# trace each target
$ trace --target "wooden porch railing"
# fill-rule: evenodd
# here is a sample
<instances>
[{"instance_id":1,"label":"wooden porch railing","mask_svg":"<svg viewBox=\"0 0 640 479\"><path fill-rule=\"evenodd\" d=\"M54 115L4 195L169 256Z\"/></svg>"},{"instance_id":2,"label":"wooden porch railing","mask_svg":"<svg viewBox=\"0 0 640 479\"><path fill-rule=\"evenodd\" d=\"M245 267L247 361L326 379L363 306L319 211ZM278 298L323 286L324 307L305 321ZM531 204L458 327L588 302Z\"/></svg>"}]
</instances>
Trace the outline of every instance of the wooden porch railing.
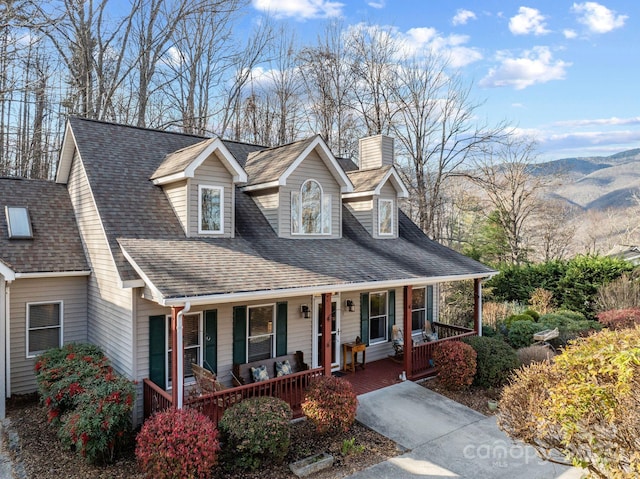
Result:
<instances>
[{"instance_id":1,"label":"wooden porch railing","mask_svg":"<svg viewBox=\"0 0 640 479\"><path fill-rule=\"evenodd\" d=\"M410 379L415 380L430 376L436 373L433 363L433 353L436 346L444 342L451 341L459 341L464 338L477 335L474 330L462 327L443 324L444 323L433 322L437 329L439 339L437 340L413 345L411 352L412 356L412 370L410 375Z\"/></svg>"},{"instance_id":2,"label":"wooden porch railing","mask_svg":"<svg viewBox=\"0 0 640 479\"><path fill-rule=\"evenodd\" d=\"M266 396L276 397L285 401L290 405L295 417L300 416L305 391L314 379L323 375L324 368L315 368L257 383L253 383L199 396L191 396L185 397L184 406L188 408L196 408L211 419L216 425L227 408L247 398ZM154 413L172 407L171 396L149 380L144 379L144 410L145 418Z\"/></svg>"}]
</instances>

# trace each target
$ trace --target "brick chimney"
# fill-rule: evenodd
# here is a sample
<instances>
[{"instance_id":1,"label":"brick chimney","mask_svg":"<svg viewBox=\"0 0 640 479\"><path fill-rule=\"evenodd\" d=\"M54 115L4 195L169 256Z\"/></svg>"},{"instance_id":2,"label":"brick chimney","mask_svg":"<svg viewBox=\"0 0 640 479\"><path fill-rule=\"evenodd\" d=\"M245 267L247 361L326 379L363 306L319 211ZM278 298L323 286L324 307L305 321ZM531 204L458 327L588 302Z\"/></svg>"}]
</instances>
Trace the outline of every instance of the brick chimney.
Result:
<instances>
[{"instance_id":1,"label":"brick chimney","mask_svg":"<svg viewBox=\"0 0 640 479\"><path fill-rule=\"evenodd\" d=\"M380 134L372 136L359 139L359 170L379 168L386 165L392 165L394 158L394 138Z\"/></svg>"}]
</instances>

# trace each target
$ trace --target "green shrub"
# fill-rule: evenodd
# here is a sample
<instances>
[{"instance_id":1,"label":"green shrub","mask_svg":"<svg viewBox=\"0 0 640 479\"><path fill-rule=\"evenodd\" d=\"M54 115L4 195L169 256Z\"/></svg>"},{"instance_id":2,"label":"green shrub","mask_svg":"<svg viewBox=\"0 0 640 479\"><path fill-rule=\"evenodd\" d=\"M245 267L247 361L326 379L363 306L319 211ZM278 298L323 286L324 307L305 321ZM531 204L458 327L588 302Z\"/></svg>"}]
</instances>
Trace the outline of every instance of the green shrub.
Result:
<instances>
[{"instance_id":1,"label":"green shrub","mask_svg":"<svg viewBox=\"0 0 640 479\"><path fill-rule=\"evenodd\" d=\"M517 321L526 321L535 322L534 318L531 316L527 314L515 314L511 315L505 319L504 324L508 331L508 329L510 329L512 324Z\"/></svg>"},{"instance_id":2,"label":"green shrub","mask_svg":"<svg viewBox=\"0 0 640 479\"><path fill-rule=\"evenodd\" d=\"M438 377L441 384L446 388L450 390L460 390L468 388L472 384L476 371L476 360L477 354L470 345L456 341L439 343L436 347L433 354L433 358L438 371Z\"/></svg>"},{"instance_id":3,"label":"green shrub","mask_svg":"<svg viewBox=\"0 0 640 479\"><path fill-rule=\"evenodd\" d=\"M596 321L586 319L582 313L565 310L558 310L558 311L541 316L538 323L543 326L543 329L553 329L558 328L559 332L559 338L549 341L556 347L564 346L571 340L587 334L592 331L596 331L602 329L602 324Z\"/></svg>"},{"instance_id":4,"label":"green shrub","mask_svg":"<svg viewBox=\"0 0 640 479\"><path fill-rule=\"evenodd\" d=\"M530 309L528 309L524 311L523 314L527 315L533 318L534 321L538 321L540 314L534 310Z\"/></svg>"},{"instance_id":5,"label":"green shrub","mask_svg":"<svg viewBox=\"0 0 640 479\"><path fill-rule=\"evenodd\" d=\"M516 349L522 348L530 345L534 343L533 336L534 334L545 329L544 325L530 320L519 320L512 323L508 332L508 341L511 346Z\"/></svg>"},{"instance_id":6,"label":"green shrub","mask_svg":"<svg viewBox=\"0 0 640 479\"><path fill-rule=\"evenodd\" d=\"M489 337L479 337L475 336L466 338L463 341L473 347L477 354L477 370L474 379L474 384L485 388L495 387L499 387L505 383L510 376L512 371L519 366L518 358L514 350L507 344L503 341Z\"/></svg>"},{"instance_id":7,"label":"green shrub","mask_svg":"<svg viewBox=\"0 0 640 479\"><path fill-rule=\"evenodd\" d=\"M218 432L210 419L197 411L192 409L179 410L171 409L166 411L155 414L144 423L138 435L135 453L140 468L147 478L162 479L188 478L193 479L210 477L211 469L216 465L220 448L218 440Z\"/></svg>"},{"instance_id":8,"label":"green shrub","mask_svg":"<svg viewBox=\"0 0 640 479\"><path fill-rule=\"evenodd\" d=\"M244 400L227 409L218 425L225 448L225 453L235 464L244 469L254 470L262 466L267 461L282 462L286 456L290 445L290 423L292 416L291 407L284 401L271 397L259 397Z\"/></svg>"},{"instance_id":9,"label":"green shrub","mask_svg":"<svg viewBox=\"0 0 640 479\"><path fill-rule=\"evenodd\" d=\"M610 329L618 330L632 328L636 325L640 325L640 308L629 308L627 309L620 309L600 312L597 316L600 323Z\"/></svg>"},{"instance_id":10,"label":"green shrub","mask_svg":"<svg viewBox=\"0 0 640 479\"><path fill-rule=\"evenodd\" d=\"M494 337L498 334L495 328L487 324L483 324L482 327L482 335L488 337Z\"/></svg>"},{"instance_id":11,"label":"green shrub","mask_svg":"<svg viewBox=\"0 0 640 479\"><path fill-rule=\"evenodd\" d=\"M118 452L130 441L131 417L135 394L134 383L125 379L114 372L107 359L98 347L86 344L71 344L49 350L39 356L35 364L36 378L41 399L48 410L48 419L58 430L58 436L64 445L73 448L90 462L95 463L113 462Z\"/></svg>"},{"instance_id":12,"label":"green shrub","mask_svg":"<svg viewBox=\"0 0 640 479\"><path fill-rule=\"evenodd\" d=\"M355 419L358 402L357 397L350 382L341 378L331 377L321 377L314 381L309 388L302 406L302 410L305 416L315 424L317 431L321 434L329 432L348 431Z\"/></svg>"}]
</instances>

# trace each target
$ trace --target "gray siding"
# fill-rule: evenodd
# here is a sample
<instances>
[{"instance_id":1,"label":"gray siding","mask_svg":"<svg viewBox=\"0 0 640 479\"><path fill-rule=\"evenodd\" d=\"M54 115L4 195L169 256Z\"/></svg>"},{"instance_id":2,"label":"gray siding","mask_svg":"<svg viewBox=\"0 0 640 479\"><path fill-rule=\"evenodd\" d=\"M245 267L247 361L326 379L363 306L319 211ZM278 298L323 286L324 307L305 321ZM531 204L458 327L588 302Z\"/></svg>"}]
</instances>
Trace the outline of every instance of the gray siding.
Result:
<instances>
[{"instance_id":1,"label":"gray siding","mask_svg":"<svg viewBox=\"0 0 640 479\"><path fill-rule=\"evenodd\" d=\"M287 185L280 188L280 215L278 232L280 237L295 238L337 238L341 237L341 194L339 185L316 152L311 152L308 157L304 159L295 171L291 174L287 180ZM313 179L319 182L322 187L324 195L331 195L332 206L331 217L331 235L291 235L291 191L298 190L307 179Z\"/></svg>"},{"instance_id":2,"label":"gray siding","mask_svg":"<svg viewBox=\"0 0 640 479\"><path fill-rule=\"evenodd\" d=\"M37 389L34 372L35 358L27 358L27 326L26 322L27 308L27 303L44 302L62 302L63 343L80 342L87 342L87 276L77 277L26 279L18 279L11 284L9 289L10 299L10 336L11 394L23 394L32 392Z\"/></svg>"},{"instance_id":3,"label":"gray siding","mask_svg":"<svg viewBox=\"0 0 640 479\"><path fill-rule=\"evenodd\" d=\"M375 136L363 138L359 140L359 166L361 170L373 168L377 168L383 165L392 165L394 156L394 138L383 135L377 135Z\"/></svg>"},{"instance_id":4,"label":"gray siding","mask_svg":"<svg viewBox=\"0 0 640 479\"><path fill-rule=\"evenodd\" d=\"M234 212L233 209L234 187L231 175L215 154L204 161L196 171L194 178L189 181L189 199L187 208L189 220L189 236L224 237L233 237L234 230L233 217ZM223 235L211 234L205 234L199 235L198 230L198 189L199 185L216 186L223 187L223 199L224 203L223 212Z\"/></svg>"},{"instance_id":5,"label":"gray siding","mask_svg":"<svg viewBox=\"0 0 640 479\"><path fill-rule=\"evenodd\" d=\"M345 205L358 221L367 231L372 236L374 235L373 200L371 197L364 199L360 198L343 200ZM377 217L376 219L376 228L377 226Z\"/></svg>"},{"instance_id":6,"label":"gray siding","mask_svg":"<svg viewBox=\"0 0 640 479\"><path fill-rule=\"evenodd\" d=\"M252 196L252 198L276 233L279 234L279 219L281 215L290 214L290 211L280 213L279 206L279 193L277 188L275 188L257 192Z\"/></svg>"},{"instance_id":7,"label":"gray siding","mask_svg":"<svg viewBox=\"0 0 640 479\"><path fill-rule=\"evenodd\" d=\"M163 186L163 189L186 235L188 236L188 222L189 212L187 206L187 190L188 188L187 179L179 182L169 184Z\"/></svg>"},{"instance_id":8,"label":"gray siding","mask_svg":"<svg viewBox=\"0 0 640 479\"><path fill-rule=\"evenodd\" d=\"M90 189L82 163L76 153L68 182L68 188L83 244L92 273L88 282L88 340L104 349L105 353L111 360L116 370L128 377L133 377L133 319L131 290L120 288L120 280Z\"/></svg>"}]
</instances>

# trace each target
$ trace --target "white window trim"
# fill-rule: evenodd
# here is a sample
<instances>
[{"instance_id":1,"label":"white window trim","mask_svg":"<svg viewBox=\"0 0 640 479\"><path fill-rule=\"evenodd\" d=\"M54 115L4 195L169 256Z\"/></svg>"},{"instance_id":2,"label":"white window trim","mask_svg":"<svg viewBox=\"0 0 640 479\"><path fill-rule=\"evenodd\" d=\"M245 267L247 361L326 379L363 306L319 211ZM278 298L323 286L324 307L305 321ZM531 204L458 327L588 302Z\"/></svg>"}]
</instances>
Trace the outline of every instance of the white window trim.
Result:
<instances>
[{"instance_id":1,"label":"white window trim","mask_svg":"<svg viewBox=\"0 0 640 479\"><path fill-rule=\"evenodd\" d=\"M38 351L31 354L29 352L29 345L30 331L34 330L49 329L53 329L54 327L30 328L30 307L33 305L39 305L60 304L59 312L59 325L54 328L59 328L58 348L63 345L63 328L64 308L64 304L63 300L58 300L56 301L52 301L30 302L26 303L26 349L25 353L27 358L34 358L45 351Z\"/></svg>"},{"instance_id":2,"label":"white window trim","mask_svg":"<svg viewBox=\"0 0 640 479\"><path fill-rule=\"evenodd\" d=\"M207 185L198 185L198 234L224 234L224 187L219 186ZM218 190L220 193L220 230L202 230L202 189Z\"/></svg>"},{"instance_id":3,"label":"white window trim","mask_svg":"<svg viewBox=\"0 0 640 479\"><path fill-rule=\"evenodd\" d=\"M378 198L378 236L395 236L394 210L395 203L393 199L388 199ZM391 216L390 220L391 232L381 232L382 222L382 214L381 216L382 209L381 205L384 203L391 203L391 210L390 208Z\"/></svg>"},{"instance_id":4,"label":"white window trim","mask_svg":"<svg viewBox=\"0 0 640 479\"><path fill-rule=\"evenodd\" d=\"M165 317L165 383L167 386L167 390L171 390L172 386L172 381L169 381L169 376L170 372L169 365L169 359L171 352L171 345L169 341L169 335L172 316L167 314ZM199 339L198 337L199 345L198 365L203 367L204 350L204 334L203 313L197 311L192 312L186 313L187 316L195 315L199 315ZM195 377L186 378L185 376L185 385L195 384Z\"/></svg>"},{"instance_id":5,"label":"white window trim","mask_svg":"<svg viewBox=\"0 0 640 479\"><path fill-rule=\"evenodd\" d=\"M375 291L369 293L369 302L368 306L369 310L369 329L370 345L379 344L383 343L388 341L389 313L389 304L388 291ZM385 295L385 303L386 311L385 315L381 316L374 316L377 317L386 317L384 332L384 337L380 339L372 340L371 337L371 318L374 317L371 313L371 299L372 295L379 295L381 294Z\"/></svg>"},{"instance_id":6,"label":"white window trim","mask_svg":"<svg viewBox=\"0 0 640 479\"><path fill-rule=\"evenodd\" d=\"M412 315L414 311L424 311L425 319L425 323L428 321L427 316L427 289L426 285L421 287L413 288L413 291L420 289L424 290L424 303L421 308L415 309L414 309L412 304ZM421 329L413 330L412 328L412 335L419 335L423 334Z\"/></svg>"},{"instance_id":7,"label":"white window trim","mask_svg":"<svg viewBox=\"0 0 640 479\"><path fill-rule=\"evenodd\" d=\"M292 193L298 193L298 210L296 213L300 231L296 232L293 232L293 225L291 224L290 229L292 236L328 236L332 235L332 198L330 194L325 194L321 182L313 178L309 178L302 182L300 188L291 192ZM302 231L302 190L305 184L313 181L320 187L320 233L306 233ZM329 216L327 218L329 229L328 233L323 231L323 226L325 222L325 215ZM328 211L325 207L325 197L330 204ZM293 202L292 197L291 199L290 206Z\"/></svg>"},{"instance_id":8,"label":"white window trim","mask_svg":"<svg viewBox=\"0 0 640 479\"><path fill-rule=\"evenodd\" d=\"M276 347L276 303L267 303L265 304L259 304L247 306L246 313L246 326L245 349L245 361L249 363L249 339L256 337L262 337L271 336L272 338L271 350L270 352L271 358L275 357ZM269 334L264 334L256 336L250 336L250 326L249 322L250 314L250 310L256 308L264 307L268 307L272 307L272 332Z\"/></svg>"}]
</instances>

